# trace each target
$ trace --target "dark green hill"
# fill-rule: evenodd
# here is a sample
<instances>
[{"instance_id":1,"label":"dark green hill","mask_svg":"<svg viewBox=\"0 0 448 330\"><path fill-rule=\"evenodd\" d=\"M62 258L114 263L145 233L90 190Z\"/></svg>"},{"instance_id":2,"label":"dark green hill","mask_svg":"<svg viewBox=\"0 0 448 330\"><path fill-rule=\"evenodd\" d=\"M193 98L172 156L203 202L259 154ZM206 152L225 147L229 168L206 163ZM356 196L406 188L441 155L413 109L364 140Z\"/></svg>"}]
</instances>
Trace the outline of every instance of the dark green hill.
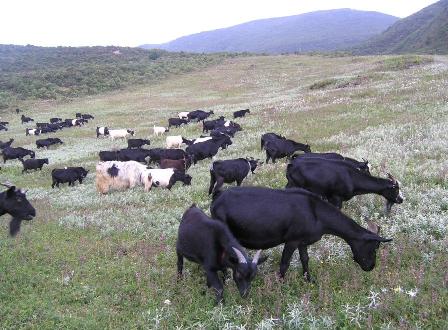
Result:
<instances>
[{"instance_id":1,"label":"dark green hill","mask_svg":"<svg viewBox=\"0 0 448 330\"><path fill-rule=\"evenodd\" d=\"M11 106L19 100L32 98L39 99L48 99L69 98L119 89L132 85L146 83L163 79L170 75L193 71L221 61L227 57L236 55L223 54L206 55L202 54L172 53L162 50L146 50L138 48L106 47L48 47L0 45L0 108Z\"/></svg>"},{"instance_id":2,"label":"dark green hill","mask_svg":"<svg viewBox=\"0 0 448 330\"><path fill-rule=\"evenodd\" d=\"M283 53L321 51L330 51L352 47L383 31L397 21L396 17L376 12L369 12L346 9L319 11L294 16L257 20L227 28L204 32L182 37L162 45L142 45L143 48L159 48L171 51L206 52L206 53L227 51L234 52L270 53L274 54Z\"/></svg>"},{"instance_id":3,"label":"dark green hill","mask_svg":"<svg viewBox=\"0 0 448 330\"><path fill-rule=\"evenodd\" d=\"M366 43L356 49L355 54L381 54L404 53L425 53L448 54L448 0L443 0L425 8L418 12L397 22L380 35L371 39Z\"/></svg>"}]
</instances>

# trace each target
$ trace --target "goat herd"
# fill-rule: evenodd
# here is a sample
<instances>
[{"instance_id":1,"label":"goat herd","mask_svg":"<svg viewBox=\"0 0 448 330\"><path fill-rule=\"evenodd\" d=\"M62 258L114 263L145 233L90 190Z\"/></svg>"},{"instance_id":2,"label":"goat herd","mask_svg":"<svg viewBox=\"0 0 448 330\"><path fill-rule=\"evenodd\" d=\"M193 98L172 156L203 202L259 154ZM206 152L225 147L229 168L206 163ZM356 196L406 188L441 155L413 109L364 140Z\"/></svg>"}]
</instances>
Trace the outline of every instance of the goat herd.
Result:
<instances>
[{"instance_id":1,"label":"goat herd","mask_svg":"<svg viewBox=\"0 0 448 330\"><path fill-rule=\"evenodd\" d=\"M266 164L286 157L290 160L286 170L287 185L285 189L273 189L265 187L239 187L244 179L263 163L259 159L248 158L214 161L210 167L210 185L208 191L212 197L211 218L193 204L183 215L179 228L176 248L178 275L182 275L184 258L202 265L206 273L207 285L215 290L217 302L223 301L223 285L217 271L222 271L225 275L228 268L232 268L234 280L242 297L247 295L260 263L266 260L260 251L284 244L280 265L279 277L284 277L294 251L298 248L304 276L308 281L312 280L308 265L308 246L319 241L324 234L339 236L350 246L354 259L364 271L371 271L375 266L377 250L381 242L392 241L379 236L379 227L370 221L367 230L340 211L342 203L357 195L373 193L383 196L386 200L386 212L390 212L392 204L404 202L400 192L400 184L390 173L386 179L371 175L368 160L359 161L334 153L312 153L309 145L296 142L274 133L266 133L261 136L261 149L266 151ZM153 186L170 188L178 181L190 186L192 177L186 173L191 165L205 159L214 157L220 149L225 149L230 145L237 132L243 130L239 124L222 116L213 120L206 120L214 111L197 110L178 113L178 118L169 118L167 128L153 126L153 135L166 134L171 128L202 121L203 133L210 133L193 140L180 136L166 136L166 148L144 149L143 145L150 145L150 140L130 138L135 132L128 129L110 129L106 127L96 127L97 138L108 136L113 140L118 138L127 139L128 149L99 151L100 161L96 167L96 188L100 193L131 188L141 184L147 192ZM31 220L36 214L35 210L27 200L24 191L6 183L9 189L0 194L0 214L11 213L10 234L15 235L19 230L21 220ZM23 171L41 168L49 159L35 159L35 151L11 147L13 139L0 143L4 160L19 159L23 165ZM26 130L26 135L39 135L74 126L82 126L94 117L88 114L76 113L76 119L51 118L49 123L37 123L35 128ZM68 167L52 170L52 187L67 182L71 187L77 181L81 182L89 172L82 167ZM36 140L37 149L63 143L58 137ZM234 118L243 117L251 111L247 109L234 112ZM238 187L221 190L222 184L236 182ZM247 255L245 248L258 250L252 258ZM31 118L21 115L22 123L33 122ZM152 163L159 163L159 168L148 167ZM8 122L2 122L0 126L7 128ZM23 160L28 155L32 158Z\"/></svg>"}]
</instances>

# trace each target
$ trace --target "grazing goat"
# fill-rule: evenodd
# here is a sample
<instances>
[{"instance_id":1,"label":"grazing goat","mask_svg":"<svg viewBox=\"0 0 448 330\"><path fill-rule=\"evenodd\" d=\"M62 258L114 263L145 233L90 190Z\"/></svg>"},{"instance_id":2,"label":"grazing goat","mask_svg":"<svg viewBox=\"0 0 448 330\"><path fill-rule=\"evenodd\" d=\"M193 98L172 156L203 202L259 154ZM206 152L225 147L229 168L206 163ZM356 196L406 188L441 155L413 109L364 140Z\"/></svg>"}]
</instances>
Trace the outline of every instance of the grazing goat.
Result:
<instances>
[{"instance_id":1,"label":"grazing goat","mask_svg":"<svg viewBox=\"0 0 448 330\"><path fill-rule=\"evenodd\" d=\"M249 174L254 172L258 165L262 164L261 160L257 160L246 158L239 158L237 159L225 160L213 162L210 168L210 181L209 194L212 194L212 192L220 189L224 183L229 183L236 182L239 187L242 182Z\"/></svg>"},{"instance_id":2,"label":"grazing goat","mask_svg":"<svg viewBox=\"0 0 448 330\"><path fill-rule=\"evenodd\" d=\"M38 136L41 132L41 130L36 128L37 129L34 129L26 128L26 136L33 135Z\"/></svg>"},{"instance_id":3,"label":"grazing goat","mask_svg":"<svg viewBox=\"0 0 448 330\"><path fill-rule=\"evenodd\" d=\"M97 191L102 194L106 194L111 190L122 190L135 187L137 185L144 185L145 192L150 191L152 184L152 177L147 171L146 166L134 161L121 162L119 161L109 161L107 162L101 162L97 164L96 169L96 180L95 180Z\"/></svg>"},{"instance_id":4,"label":"grazing goat","mask_svg":"<svg viewBox=\"0 0 448 330\"><path fill-rule=\"evenodd\" d=\"M265 142L264 147L266 151L266 165L271 158L273 163L279 158L290 157L297 151L303 151L306 153L311 152L311 149L309 145L296 142L292 140L286 139L285 140L281 139L273 139L273 140Z\"/></svg>"},{"instance_id":5,"label":"grazing goat","mask_svg":"<svg viewBox=\"0 0 448 330\"><path fill-rule=\"evenodd\" d=\"M118 138L126 139L127 138L130 136L134 136L135 133L136 132L128 129L116 129L114 130L109 130L109 136L111 140L114 140Z\"/></svg>"},{"instance_id":6,"label":"grazing goat","mask_svg":"<svg viewBox=\"0 0 448 330\"><path fill-rule=\"evenodd\" d=\"M150 162L157 162L161 160L162 159L184 159L188 156L187 155L185 151L181 149L172 149L152 148L154 149L150 149Z\"/></svg>"},{"instance_id":7,"label":"grazing goat","mask_svg":"<svg viewBox=\"0 0 448 330\"><path fill-rule=\"evenodd\" d=\"M187 116L190 121L193 120L202 121L204 120L214 113L213 111L206 112L202 110L195 110L190 112L189 112Z\"/></svg>"},{"instance_id":8,"label":"grazing goat","mask_svg":"<svg viewBox=\"0 0 448 330\"><path fill-rule=\"evenodd\" d=\"M146 163L146 158L150 156L150 150L141 148L138 148L134 149L121 149L118 153L118 160L121 161L135 161L143 163Z\"/></svg>"},{"instance_id":9,"label":"grazing goat","mask_svg":"<svg viewBox=\"0 0 448 330\"><path fill-rule=\"evenodd\" d=\"M365 159L361 162L349 157L345 157L337 153L316 153L311 152L292 156L291 164L294 164L297 158L299 160L305 158L310 158L323 159L323 161L328 160L340 160L347 164L353 165L354 167L367 174L370 174L370 166L369 162Z\"/></svg>"},{"instance_id":10,"label":"grazing goat","mask_svg":"<svg viewBox=\"0 0 448 330\"><path fill-rule=\"evenodd\" d=\"M13 138L10 138L10 140L6 142L4 142L0 141L0 149L4 149L8 147L10 147L14 140Z\"/></svg>"},{"instance_id":11,"label":"grazing goat","mask_svg":"<svg viewBox=\"0 0 448 330\"><path fill-rule=\"evenodd\" d=\"M188 119L188 116L189 112L180 112L178 115L179 119Z\"/></svg>"},{"instance_id":12,"label":"grazing goat","mask_svg":"<svg viewBox=\"0 0 448 330\"><path fill-rule=\"evenodd\" d=\"M286 140L286 138L282 136L275 133L266 133L261 136L261 150L263 150L266 143L270 141L281 140Z\"/></svg>"},{"instance_id":13,"label":"grazing goat","mask_svg":"<svg viewBox=\"0 0 448 330\"><path fill-rule=\"evenodd\" d=\"M144 145L150 145L150 140L148 139L128 139L127 141L129 150L130 149L133 148L140 148Z\"/></svg>"},{"instance_id":14,"label":"grazing goat","mask_svg":"<svg viewBox=\"0 0 448 330\"><path fill-rule=\"evenodd\" d=\"M163 134L166 132L169 132L169 129L168 128L156 126L154 124L153 129L154 136L155 135L157 136Z\"/></svg>"},{"instance_id":15,"label":"grazing goat","mask_svg":"<svg viewBox=\"0 0 448 330\"><path fill-rule=\"evenodd\" d=\"M179 148L182 146L184 139L182 136L178 135L179 136L167 136L166 139L166 145L167 149Z\"/></svg>"},{"instance_id":16,"label":"grazing goat","mask_svg":"<svg viewBox=\"0 0 448 330\"><path fill-rule=\"evenodd\" d=\"M96 130L96 134L98 139L99 137L100 136L105 136L109 135L109 129L106 127L97 127Z\"/></svg>"},{"instance_id":17,"label":"grazing goat","mask_svg":"<svg viewBox=\"0 0 448 330\"><path fill-rule=\"evenodd\" d=\"M29 170L38 170L36 169L42 170L43 165L45 164L49 164L49 162L48 158L43 158L45 159L29 159L25 160L21 159L21 160L23 167L22 173L23 173Z\"/></svg>"},{"instance_id":18,"label":"grazing goat","mask_svg":"<svg viewBox=\"0 0 448 330\"><path fill-rule=\"evenodd\" d=\"M236 118L243 117L247 114L251 112L250 111L249 109L246 109L242 110L236 111L233 113L233 117Z\"/></svg>"},{"instance_id":19,"label":"grazing goat","mask_svg":"<svg viewBox=\"0 0 448 330\"><path fill-rule=\"evenodd\" d=\"M291 258L295 250L299 250L304 275L307 280L311 281L308 265L308 246L320 240L323 235L328 234L340 237L350 246L355 260L364 271L370 271L375 268L376 258L376 252L381 242L388 242L392 239L386 239L360 226L334 206L322 200L320 196L300 188L288 189L275 189L256 187L235 187L222 191L218 191L214 194L211 206L211 216L228 225L232 232L244 247L251 249L269 249L284 244L280 267L280 276L284 277L290 263Z\"/></svg>"},{"instance_id":20,"label":"grazing goat","mask_svg":"<svg viewBox=\"0 0 448 330\"><path fill-rule=\"evenodd\" d=\"M170 190L174 184L178 181L182 182L186 185L190 185L192 177L184 172L186 171L170 168L165 169L147 169L146 172L150 174L152 178L152 184L157 187L166 188Z\"/></svg>"},{"instance_id":21,"label":"grazing goat","mask_svg":"<svg viewBox=\"0 0 448 330\"><path fill-rule=\"evenodd\" d=\"M32 118L28 117L26 117L26 116L22 114L21 118L21 122L22 124L34 121Z\"/></svg>"},{"instance_id":22,"label":"grazing goat","mask_svg":"<svg viewBox=\"0 0 448 330\"><path fill-rule=\"evenodd\" d=\"M12 147L5 147L2 152L4 163L8 160L17 159L23 159L25 156L29 155L31 158L35 158L35 152L21 147L14 148Z\"/></svg>"},{"instance_id":23,"label":"grazing goat","mask_svg":"<svg viewBox=\"0 0 448 330\"><path fill-rule=\"evenodd\" d=\"M62 169L53 169L51 173L52 175L52 189L55 185L59 188L59 183L68 183L69 186L74 186L76 180L81 184L83 179L87 176L89 170L86 170L82 167L69 167Z\"/></svg>"},{"instance_id":24,"label":"grazing goat","mask_svg":"<svg viewBox=\"0 0 448 330\"><path fill-rule=\"evenodd\" d=\"M173 126L177 128L184 124L184 125L188 124L189 121L185 119L173 118L169 118L168 121L168 128L171 128Z\"/></svg>"},{"instance_id":25,"label":"grazing goat","mask_svg":"<svg viewBox=\"0 0 448 330\"><path fill-rule=\"evenodd\" d=\"M117 161L119 156L118 157L119 151L100 151L99 153L99 157L101 161Z\"/></svg>"},{"instance_id":26,"label":"grazing goat","mask_svg":"<svg viewBox=\"0 0 448 330\"><path fill-rule=\"evenodd\" d=\"M343 201L347 201L358 195L373 193L383 196L387 200L386 205L386 212L390 212L392 205L396 203L400 204L404 201L400 191L400 185L398 181L389 174L388 179L375 177L361 171L345 161L324 159L306 158L296 158L293 163L288 164L286 175L288 182L286 187L300 187L308 190L326 198L329 202L341 209Z\"/></svg>"},{"instance_id":27,"label":"grazing goat","mask_svg":"<svg viewBox=\"0 0 448 330\"><path fill-rule=\"evenodd\" d=\"M184 258L201 265L206 273L207 285L215 290L217 303L223 302L223 285L216 272L220 271L223 272L225 277L228 268L232 269L234 280L242 297L246 297L250 290L251 282L254 278L257 272L257 266L266 260L266 257L261 257L261 250L256 252L253 259L247 256L244 250L225 224L210 218L201 210L193 204L183 215L179 226L176 246L177 258L177 270L180 278L182 275Z\"/></svg>"},{"instance_id":28,"label":"grazing goat","mask_svg":"<svg viewBox=\"0 0 448 330\"><path fill-rule=\"evenodd\" d=\"M178 169L178 170L186 172L189 168L191 166L191 162L190 158L186 157L184 158L186 159L180 159L176 160L170 159L161 159L160 162L160 168L162 169L171 168Z\"/></svg>"},{"instance_id":29,"label":"grazing goat","mask_svg":"<svg viewBox=\"0 0 448 330\"><path fill-rule=\"evenodd\" d=\"M223 135L204 142L191 145L186 148L186 152L191 158L194 164L201 160L214 157L218 152L219 148L225 149L227 146L232 144L232 142L228 136Z\"/></svg>"},{"instance_id":30,"label":"grazing goat","mask_svg":"<svg viewBox=\"0 0 448 330\"><path fill-rule=\"evenodd\" d=\"M42 139L36 140L36 145L38 149L43 148L47 148L47 150L49 146L57 144L63 144L63 141L58 138L48 138L46 139Z\"/></svg>"},{"instance_id":31,"label":"grazing goat","mask_svg":"<svg viewBox=\"0 0 448 330\"><path fill-rule=\"evenodd\" d=\"M1 185L5 186L9 189L0 193L0 215L9 214L12 216L9 226L9 232L10 236L15 236L19 232L22 220L32 220L36 215L36 211L27 199L26 196L26 192L16 188L16 187L9 183L1 183Z\"/></svg>"},{"instance_id":32,"label":"grazing goat","mask_svg":"<svg viewBox=\"0 0 448 330\"><path fill-rule=\"evenodd\" d=\"M205 133L214 129L218 127L220 127L224 126L225 122L225 120L223 116L222 116L217 119L208 121L203 121L203 133Z\"/></svg>"}]
</instances>

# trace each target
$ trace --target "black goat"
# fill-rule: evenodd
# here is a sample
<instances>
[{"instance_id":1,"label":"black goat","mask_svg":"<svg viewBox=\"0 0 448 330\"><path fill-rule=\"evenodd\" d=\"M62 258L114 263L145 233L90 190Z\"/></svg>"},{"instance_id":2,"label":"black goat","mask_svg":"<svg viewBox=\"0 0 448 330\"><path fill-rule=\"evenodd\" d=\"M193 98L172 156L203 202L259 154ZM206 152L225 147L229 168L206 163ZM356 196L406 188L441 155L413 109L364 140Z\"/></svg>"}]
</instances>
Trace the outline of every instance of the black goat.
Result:
<instances>
[{"instance_id":1,"label":"black goat","mask_svg":"<svg viewBox=\"0 0 448 330\"><path fill-rule=\"evenodd\" d=\"M45 159L29 159L25 160L21 159L21 160L23 167L22 173L29 170L37 170L37 169L41 170L44 164L49 164L49 162L48 158L43 158Z\"/></svg>"},{"instance_id":2,"label":"black goat","mask_svg":"<svg viewBox=\"0 0 448 330\"><path fill-rule=\"evenodd\" d=\"M209 194L213 193L212 192L220 189L224 183L229 183L236 182L239 187L242 182L249 174L254 172L258 165L263 163L257 160L246 158L239 158L235 159L218 161L213 162L210 168L210 181Z\"/></svg>"},{"instance_id":3,"label":"black goat","mask_svg":"<svg viewBox=\"0 0 448 330\"><path fill-rule=\"evenodd\" d=\"M135 149L121 149L118 153L118 160L121 161L131 161L131 160L139 162L146 163L146 158L150 156L150 149L137 148Z\"/></svg>"},{"instance_id":4,"label":"black goat","mask_svg":"<svg viewBox=\"0 0 448 330\"><path fill-rule=\"evenodd\" d=\"M31 119L33 118L27 117L26 116L22 114L21 119L21 123L24 124L22 123L27 123L35 120Z\"/></svg>"},{"instance_id":5,"label":"black goat","mask_svg":"<svg viewBox=\"0 0 448 330\"><path fill-rule=\"evenodd\" d=\"M316 153L311 152L292 156L291 164L294 164L294 162L299 161L304 158L310 158L323 159L323 161L328 160L338 160L343 161L347 164L353 165L356 168L370 175L370 166L368 161L364 159L362 162L355 160L355 159L343 156L337 153Z\"/></svg>"},{"instance_id":6,"label":"black goat","mask_svg":"<svg viewBox=\"0 0 448 330\"><path fill-rule=\"evenodd\" d=\"M119 151L100 151L99 153L99 157L101 161L117 161L118 159L118 155Z\"/></svg>"},{"instance_id":7,"label":"black goat","mask_svg":"<svg viewBox=\"0 0 448 330\"><path fill-rule=\"evenodd\" d=\"M235 111L233 114L234 118L244 117L246 114L250 113L250 110L249 109L245 109L243 110Z\"/></svg>"},{"instance_id":8,"label":"black goat","mask_svg":"<svg viewBox=\"0 0 448 330\"><path fill-rule=\"evenodd\" d=\"M257 272L257 266L267 259L263 257L260 258L261 250L256 252L252 261L246 254L244 250L225 224L219 222L211 219L201 210L193 204L183 215L178 232L178 237L176 247L178 276L182 276L184 257L193 262L200 264L206 273L207 281L207 286L211 287L215 290L217 303L223 302L223 285L218 276L218 271L223 272L225 277L228 268L232 269L233 273L233 278L237 286L241 296L244 297L249 293L251 283Z\"/></svg>"},{"instance_id":9,"label":"black goat","mask_svg":"<svg viewBox=\"0 0 448 330\"><path fill-rule=\"evenodd\" d=\"M5 147L2 152L4 163L8 160L17 159L22 159L28 155L32 158L35 158L35 152L21 147L14 148L10 147Z\"/></svg>"},{"instance_id":10,"label":"black goat","mask_svg":"<svg viewBox=\"0 0 448 330\"><path fill-rule=\"evenodd\" d=\"M373 193L381 195L387 200L386 209L388 213L394 203L401 204L403 201L400 191L400 185L398 181L390 175L388 179L381 178L372 176L361 171L352 165L340 160L325 160L305 157L295 159L293 163L287 165L287 169L286 176L288 180L287 188L292 187L300 187L308 190L328 199L329 202L339 208L342 208L342 202L350 199L357 195Z\"/></svg>"},{"instance_id":11,"label":"black goat","mask_svg":"<svg viewBox=\"0 0 448 330\"><path fill-rule=\"evenodd\" d=\"M52 175L52 189L55 186L59 187L59 183L68 183L69 186L74 186L76 180L81 184L83 179L88 175L88 171L81 167L69 167L62 169L53 169L51 173Z\"/></svg>"},{"instance_id":12,"label":"black goat","mask_svg":"<svg viewBox=\"0 0 448 330\"><path fill-rule=\"evenodd\" d=\"M47 150L49 146L57 144L63 144L63 141L58 138L48 138L46 139L40 139L36 140L36 145L38 149L43 148L47 148Z\"/></svg>"},{"instance_id":13,"label":"black goat","mask_svg":"<svg viewBox=\"0 0 448 330\"><path fill-rule=\"evenodd\" d=\"M264 143L264 147L266 151L266 165L271 159L274 164L277 158L291 157L296 151L303 151L306 153L311 152L311 149L309 145L296 142L292 140L286 139L285 140L279 139L274 139Z\"/></svg>"},{"instance_id":14,"label":"black goat","mask_svg":"<svg viewBox=\"0 0 448 330\"><path fill-rule=\"evenodd\" d=\"M150 140L148 139L129 139L127 140L128 148L140 148L144 145L150 145Z\"/></svg>"},{"instance_id":15,"label":"black goat","mask_svg":"<svg viewBox=\"0 0 448 330\"><path fill-rule=\"evenodd\" d=\"M202 121L209 117L211 115L215 113L212 111L207 112L202 110L195 110L190 112L189 112L187 116L190 121L193 120Z\"/></svg>"},{"instance_id":16,"label":"black goat","mask_svg":"<svg viewBox=\"0 0 448 330\"><path fill-rule=\"evenodd\" d=\"M0 149L4 149L11 146L11 145L14 141L13 137L12 139L11 137L10 140L6 142L4 142L0 141Z\"/></svg>"},{"instance_id":17,"label":"black goat","mask_svg":"<svg viewBox=\"0 0 448 330\"><path fill-rule=\"evenodd\" d=\"M0 193L0 216L5 214L9 214L13 217L10 222L9 227L9 232L11 236L15 236L19 232L21 225L21 220L32 220L36 216L36 212L33 206L29 202L26 197L26 191L23 191L8 183L0 184L9 188L7 190Z\"/></svg>"},{"instance_id":18,"label":"black goat","mask_svg":"<svg viewBox=\"0 0 448 330\"><path fill-rule=\"evenodd\" d=\"M214 194L211 209L212 217L226 223L234 235L244 247L251 249L265 249L272 248L284 243L280 266L280 276L284 277L290 263L291 258L295 250L299 250L304 275L307 280L311 280L308 265L308 246L320 240L323 235L328 234L340 237L350 246L355 260L364 271L370 271L375 267L376 259L376 252L381 242L388 242L392 239L386 239L360 226L334 206L322 200L320 196L299 188L282 190L257 187L234 187Z\"/></svg>"},{"instance_id":19,"label":"black goat","mask_svg":"<svg viewBox=\"0 0 448 330\"><path fill-rule=\"evenodd\" d=\"M171 128L173 126L177 128L184 124L188 124L189 121L184 119L176 118L169 118L168 121L168 128Z\"/></svg>"}]
</instances>

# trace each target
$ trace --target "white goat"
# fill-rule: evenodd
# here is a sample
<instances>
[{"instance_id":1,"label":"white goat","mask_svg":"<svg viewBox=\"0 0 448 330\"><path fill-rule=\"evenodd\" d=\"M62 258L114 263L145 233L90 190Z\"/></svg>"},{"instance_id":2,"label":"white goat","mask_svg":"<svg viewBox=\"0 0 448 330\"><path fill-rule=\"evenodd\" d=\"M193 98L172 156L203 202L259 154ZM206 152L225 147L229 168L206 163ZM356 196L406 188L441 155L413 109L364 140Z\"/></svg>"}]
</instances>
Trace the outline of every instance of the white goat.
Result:
<instances>
[{"instance_id":1,"label":"white goat","mask_svg":"<svg viewBox=\"0 0 448 330\"><path fill-rule=\"evenodd\" d=\"M182 119L188 119L188 114L191 112L180 112L178 115L179 118Z\"/></svg>"},{"instance_id":2,"label":"white goat","mask_svg":"<svg viewBox=\"0 0 448 330\"><path fill-rule=\"evenodd\" d=\"M156 136L161 134L165 134L164 133L169 131L170 130L164 127L159 127L154 125L153 127L154 135L156 135Z\"/></svg>"},{"instance_id":3,"label":"white goat","mask_svg":"<svg viewBox=\"0 0 448 330\"><path fill-rule=\"evenodd\" d=\"M114 140L118 138L126 139L127 138L130 136L134 136L135 133L136 132L128 129L116 129L114 130L109 130L109 135L111 140Z\"/></svg>"},{"instance_id":4,"label":"white goat","mask_svg":"<svg viewBox=\"0 0 448 330\"><path fill-rule=\"evenodd\" d=\"M182 136L178 135L179 136L167 136L166 139L166 145L168 149L175 148L181 148L181 146L183 142Z\"/></svg>"},{"instance_id":5,"label":"white goat","mask_svg":"<svg viewBox=\"0 0 448 330\"><path fill-rule=\"evenodd\" d=\"M116 190L132 188L138 185L144 185L144 189L146 192L150 190L152 185L152 178L150 174L147 170L146 166L134 161L122 162L118 161L99 162L96 167L96 187L99 192L103 194L107 193L111 188Z\"/></svg>"}]
</instances>

